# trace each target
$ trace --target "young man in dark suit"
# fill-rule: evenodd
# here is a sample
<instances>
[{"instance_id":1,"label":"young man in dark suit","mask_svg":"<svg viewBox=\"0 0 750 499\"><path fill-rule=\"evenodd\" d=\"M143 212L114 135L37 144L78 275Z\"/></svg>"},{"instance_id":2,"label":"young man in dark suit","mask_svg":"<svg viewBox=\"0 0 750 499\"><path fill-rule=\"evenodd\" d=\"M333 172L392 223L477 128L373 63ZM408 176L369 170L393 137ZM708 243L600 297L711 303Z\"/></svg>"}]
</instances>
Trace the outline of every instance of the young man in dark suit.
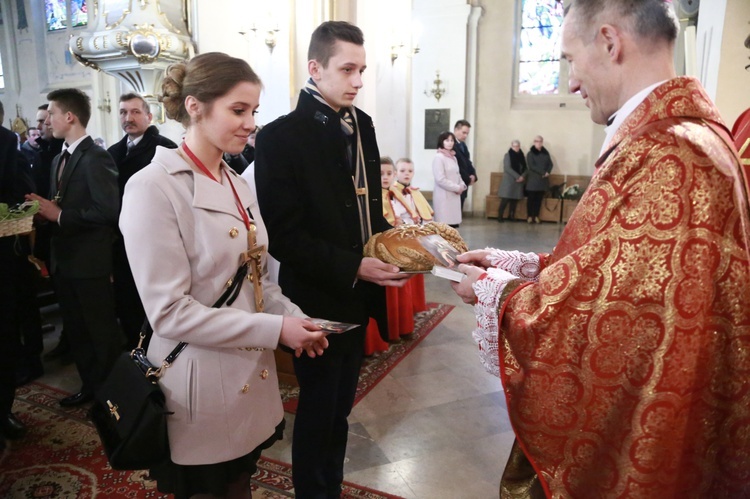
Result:
<instances>
[{"instance_id":1,"label":"young man in dark suit","mask_svg":"<svg viewBox=\"0 0 750 499\"><path fill-rule=\"evenodd\" d=\"M63 151L53 162L51 185L52 201L32 193L26 198L40 201L39 215L53 224L51 243L51 265L66 331L82 383L81 391L60 401L62 406L75 406L91 400L95 389L104 379L122 347L123 339L116 320L114 306L114 295L110 279L112 271L112 247L120 204L118 193L116 167L110 155L93 141L85 130L91 114L90 98L79 89L61 89L48 93L49 106L47 122L54 136L65 140Z\"/></svg>"},{"instance_id":2,"label":"young man in dark suit","mask_svg":"<svg viewBox=\"0 0 750 499\"><path fill-rule=\"evenodd\" d=\"M340 497L348 429L347 418L353 405L364 348L365 331L369 318L384 311L384 285L403 286L408 275L398 274L399 268L372 258L362 258L363 246L371 234L390 228L382 215L379 152L371 118L352 104L362 84L361 74L366 68L362 31L347 22L325 22L312 35L308 56L309 79L293 112L264 127L258 136L256 148L256 183L261 211L269 232L270 252L280 263L279 282L284 293L310 316L357 324L357 329L328 337L329 347L323 355L312 359L304 353L293 361L300 386L300 397L295 423L292 454L293 480L297 496L307 498Z\"/></svg>"},{"instance_id":3,"label":"young man in dark suit","mask_svg":"<svg viewBox=\"0 0 750 499\"><path fill-rule=\"evenodd\" d=\"M459 168L460 175L467 187L473 185L477 181L476 171L470 158L470 154L465 142L470 132L471 126L467 120L461 119L456 122L454 126L454 135L456 138L456 143L454 147ZM461 193L461 209L467 197L468 188Z\"/></svg>"},{"instance_id":4,"label":"young man in dark suit","mask_svg":"<svg viewBox=\"0 0 750 499\"><path fill-rule=\"evenodd\" d=\"M121 125L126 135L108 149L117 166L120 202L124 193L125 186L130 177L150 163L158 146L174 149L178 146L169 139L160 135L157 127L150 124L153 117L148 104L143 97L135 93L127 93L120 96L119 113ZM132 276L122 237L118 230L118 236L113 247L113 276L117 316L126 338L126 348L131 349L138 345L140 329L146 316Z\"/></svg>"}]
</instances>

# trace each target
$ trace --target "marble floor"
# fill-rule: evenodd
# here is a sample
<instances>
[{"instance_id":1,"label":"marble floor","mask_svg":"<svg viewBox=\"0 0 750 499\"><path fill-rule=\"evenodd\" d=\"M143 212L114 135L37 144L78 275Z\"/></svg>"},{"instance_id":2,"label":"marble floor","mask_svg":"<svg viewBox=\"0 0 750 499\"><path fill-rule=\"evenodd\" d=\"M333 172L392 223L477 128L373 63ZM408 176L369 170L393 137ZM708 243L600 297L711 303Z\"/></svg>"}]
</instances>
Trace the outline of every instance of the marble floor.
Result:
<instances>
[{"instance_id":1,"label":"marble floor","mask_svg":"<svg viewBox=\"0 0 750 499\"><path fill-rule=\"evenodd\" d=\"M453 292L448 281L428 275L426 279L426 300L456 305L454 310L401 362L355 406L350 417L350 431L345 472L345 480L411 499L497 498L500 476L508 455L513 439L499 379L486 373L479 362L471 333L475 321L471 307L462 303ZM496 247L526 251L547 252L557 243L563 226L549 223L531 225L521 222L499 224L494 220L468 218L458 229L471 248ZM74 392L80 387L74 366L54 362L45 365L46 374L38 381ZM266 451L265 456L287 462L291 462L291 431L294 415L287 415L287 432L285 439ZM45 335L46 350L56 345L56 333Z\"/></svg>"}]
</instances>

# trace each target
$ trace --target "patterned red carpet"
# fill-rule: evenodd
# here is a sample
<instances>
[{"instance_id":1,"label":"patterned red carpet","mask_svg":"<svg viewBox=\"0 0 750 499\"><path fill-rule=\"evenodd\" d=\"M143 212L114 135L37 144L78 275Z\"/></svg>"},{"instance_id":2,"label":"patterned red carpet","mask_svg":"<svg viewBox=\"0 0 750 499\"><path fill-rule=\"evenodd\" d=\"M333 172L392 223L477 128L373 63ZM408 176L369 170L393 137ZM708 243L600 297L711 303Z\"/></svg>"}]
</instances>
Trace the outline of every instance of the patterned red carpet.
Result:
<instances>
[{"instance_id":1,"label":"patterned red carpet","mask_svg":"<svg viewBox=\"0 0 750 499\"><path fill-rule=\"evenodd\" d=\"M355 405L387 374L437 326L448 314L453 309L453 305L434 303L427 303L427 311L415 314L414 321L414 332L407 337L403 337L399 343L392 344L388 350L365 358L360 374L355 401ZM281 383L280 389L286 412L295 413L299 394L299 388Z\"/></svg>"},{"instance_id":2,"label":"patterned red carpet","mask_svg":"<svg viewBox=\"0 0 750 499\"><path fill-rule=\"evenodd\" d=\"M109 466L94 428L86 419L86 408L64 409L59 407L58 400L67 394L35 382L18 389L13 412L31 429L24 439L11 442L0 457L0 498L17 499L54 499L129 498L159 498L170 497L159 493L145 471L114 471ZM252 484L254 498L280 498L293 497L290 465L262 458ZM344 498L399 499L394 496L345 482Z\"/></svg>"}]
</instances>

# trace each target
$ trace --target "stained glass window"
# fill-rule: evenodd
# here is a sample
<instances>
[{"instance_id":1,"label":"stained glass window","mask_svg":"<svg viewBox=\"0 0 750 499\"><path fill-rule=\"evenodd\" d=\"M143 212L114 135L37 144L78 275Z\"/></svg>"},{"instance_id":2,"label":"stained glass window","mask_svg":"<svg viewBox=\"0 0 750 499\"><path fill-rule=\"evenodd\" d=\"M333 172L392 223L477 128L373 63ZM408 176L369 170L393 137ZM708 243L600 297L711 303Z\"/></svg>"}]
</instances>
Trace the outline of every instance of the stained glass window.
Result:
<instances>
[{"instance_id":1,"label":"stained glass window","mask_svg":"<svg viewBox=\"0 0 750 499\"><path fill-rule=\"evenodd\" d=\"M83 26L87 25L87 9L86 0L71 0L70 4L71 10L71 26L75 27L79 26Z\"/></svg>"},{"instance_id":2,"label":"stained glass window","mask_svg":"<svg viewBox=\"0 0 750 499\"><path fill-rule=\"evenodd\" d=\"M86 26L87 22L87 9L86 0L45 0L45 12L48 31L65 30L68 26L68 15L67 4L70 4L70 27Z\"/></svg>"},{"instance_id":3,"label":"stained glass window","mask_svg":"<svg viewBox=\"0 0 750 499\"><path fill-rule=\"evenodd\" d=\"M45 0L45 11L48 31L64 30L67 25L67 17L66 0Z\"/></svg>"},{"instance_id":4,"label":"stained glass window","mask_svg":"<svg viewBox=\"0 0 750 499\"><path fill-rule=\"evenodd\" d=\"M561 28L564 12L562 0L522 0L522 16L520 37L518 79L518 94L536 95L551 94L558 94L560 74L560 50Z\"/></svg>"}]
</instances>

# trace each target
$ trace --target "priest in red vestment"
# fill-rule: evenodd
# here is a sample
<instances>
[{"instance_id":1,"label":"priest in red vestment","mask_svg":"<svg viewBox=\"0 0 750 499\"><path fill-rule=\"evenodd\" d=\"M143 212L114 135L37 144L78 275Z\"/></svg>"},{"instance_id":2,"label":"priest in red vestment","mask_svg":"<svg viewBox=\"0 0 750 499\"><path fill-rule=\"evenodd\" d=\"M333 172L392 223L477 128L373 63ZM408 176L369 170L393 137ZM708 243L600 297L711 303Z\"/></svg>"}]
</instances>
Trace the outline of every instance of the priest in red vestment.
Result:
<instances>
[{"instance_id":1,"label":"priest in red vestment","mask_svg":"<svg viewBox=\"0 0 750 499\"><path fill-rule=\"evenodd\" d=\"M570 91L580 91L596 123L607 124L606 137L591 183L550 255L483 249L461 255L468 278L453 287L466 302L475 303L478 326L474 333L485 368L501 377L516 441L501 483L501 497L637 497L641 498L750 497L750 209L747 186L731 136L697 79L675 76L672 54L678 29L670 4L661 0L574 0L563 23L562 52L569 65Z\"/></svg>"}]
</instances>

